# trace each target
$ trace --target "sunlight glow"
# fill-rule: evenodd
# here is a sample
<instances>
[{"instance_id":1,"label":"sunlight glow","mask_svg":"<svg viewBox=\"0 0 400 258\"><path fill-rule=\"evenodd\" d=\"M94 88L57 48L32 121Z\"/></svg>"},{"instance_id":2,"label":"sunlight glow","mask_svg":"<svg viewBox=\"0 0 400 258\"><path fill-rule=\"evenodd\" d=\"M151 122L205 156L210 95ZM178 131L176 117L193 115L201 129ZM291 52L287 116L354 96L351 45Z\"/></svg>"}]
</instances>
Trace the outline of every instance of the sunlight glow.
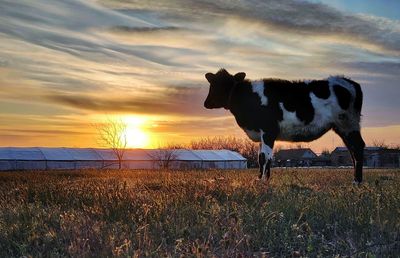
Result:
<instances>
[{"instance_id":1,"label":"sunlight glow","mask_svg":"<svg viewBox=\"0 0 400 258\"><path fill-rule=\"evenodd\" d=\"M145 148L150 146L148 146L149 142L149 135L145 132L139 128L135 128L130 126L128 126L127 131L127 147L134 148Z\"/></svg>"},{"instance_id":2,"label":"sunlight glow","mask_svg":"<svg viewBox=\"0 0 400 258\"><path fill-rule=\"evenodd\" d=\"M127 139L127 147L132 148L145 148L149 147L150 143L150 133L145 130L144 127L146 123L146 119L142 117L132 116L126 116L122 118L123 120L127 125L126 133Z\"/></svg>"}]
</instances>

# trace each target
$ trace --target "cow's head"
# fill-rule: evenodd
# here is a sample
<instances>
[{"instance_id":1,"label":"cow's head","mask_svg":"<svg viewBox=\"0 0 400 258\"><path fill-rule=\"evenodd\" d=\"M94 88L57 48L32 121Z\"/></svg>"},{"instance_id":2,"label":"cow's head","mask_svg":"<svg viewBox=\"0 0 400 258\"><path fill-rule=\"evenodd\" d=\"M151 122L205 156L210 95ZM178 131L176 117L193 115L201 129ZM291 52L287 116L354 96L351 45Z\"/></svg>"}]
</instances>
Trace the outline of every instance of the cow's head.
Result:
<instances>
[{"instance_id":1,"label":"cow's head","mask_svg":"<svg viewBox=\"0 0 400 258\"><path fill-rule=\"evenodd\" d=\"M204 107L208 109L219 108L223 107L227 109L229 100L230 93L235 84L243 81L246 75L246 74L242 72L234 75L229 74L225 69L220 69L216 74L210 73L204 74L210 85L209 93L204 103Z\"/></svg>"}]
</instances>

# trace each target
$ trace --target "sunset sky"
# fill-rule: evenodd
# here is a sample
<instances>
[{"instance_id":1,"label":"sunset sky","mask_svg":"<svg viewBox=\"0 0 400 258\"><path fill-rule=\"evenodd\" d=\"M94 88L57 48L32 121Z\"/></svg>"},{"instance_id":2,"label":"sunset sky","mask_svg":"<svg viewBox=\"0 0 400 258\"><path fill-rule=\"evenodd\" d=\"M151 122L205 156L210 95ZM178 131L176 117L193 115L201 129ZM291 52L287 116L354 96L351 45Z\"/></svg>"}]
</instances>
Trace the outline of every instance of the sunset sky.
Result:
<instances>
[{"instance_id":1,"label":"sunset sky","mask_svg":"<svg viewBox=\"0 0 400 258\"><path fill-rule=\"evenodd\" d=\"M0 146L43 146L98 147L94 125L109 117L118 116L128 123L131 138L140 137L145 138L136 143L131 139L131 147L154 147L163 142L185 143L205 136L226 135L246 137L227 110L205 110L203 103L208 91L208 84L204 77L205 72L215 72L223 66L232 73L244 71L248 78L278 77L288 79L321 79L333 75L345 75L360 83L364 92L362 133L367 143L371 144L375 140L400 146L400 0L316 0L311 1L270 0L174 0L170 1L148 0L96 0L0 0ZM307 145L318 151L324 148L332 149L343 143L332 132L319 140Z\"/></svg>"}]
</instances>

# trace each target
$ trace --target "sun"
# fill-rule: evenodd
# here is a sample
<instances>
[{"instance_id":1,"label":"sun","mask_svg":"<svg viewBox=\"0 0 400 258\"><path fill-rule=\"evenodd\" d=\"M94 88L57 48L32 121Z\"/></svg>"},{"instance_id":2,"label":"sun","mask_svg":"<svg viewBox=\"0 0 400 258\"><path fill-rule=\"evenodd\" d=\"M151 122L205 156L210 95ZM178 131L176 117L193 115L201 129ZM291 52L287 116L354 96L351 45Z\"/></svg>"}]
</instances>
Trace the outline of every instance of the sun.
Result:
<instances>
[{"instance_id":1,"label":"sun","mask_svg":"<svg viewBox=\"0 0 400 258\"><path fill-rule=\"evenodd\" d=\"M123 120L127 125L126 132L127 147L132 148L144 148L149 147L150 143L150 134L144 129L146 121L145 119L141 117L132 116L128 116L123 118Z\"/></svg>"},{"instance_id":2,"label":"sun","mask_svg":"<svg viewBox=\"0 0 400 258\"><path fill-rule=\"evenodd\" d=\"M127 142L127 147L134 148L143 148L148 147L149 142L149 138L148 134L141 129L139 128L129 127L129 125L126 132Z\"/></svg>"}]
</instances>

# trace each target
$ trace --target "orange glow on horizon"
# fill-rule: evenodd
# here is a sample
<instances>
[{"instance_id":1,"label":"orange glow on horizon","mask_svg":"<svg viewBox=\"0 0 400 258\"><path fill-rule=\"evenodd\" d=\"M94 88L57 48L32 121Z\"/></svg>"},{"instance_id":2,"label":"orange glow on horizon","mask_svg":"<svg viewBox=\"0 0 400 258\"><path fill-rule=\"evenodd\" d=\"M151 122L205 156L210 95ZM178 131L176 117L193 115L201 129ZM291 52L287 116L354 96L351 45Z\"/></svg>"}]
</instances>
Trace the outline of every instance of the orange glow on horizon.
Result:
<instances>
[{"instance_id":1,"label":"orange glow on horizon","mask_svg":"<svg viewBox=\"0 0 400 258\"><path fill-rule=\"evenodd\" d=\"M187 145L202 138L220 136L218 137L230 136L247 139L246 135L236 124L233 118L214 120L210 119L206 121L214 125L209 128L198 126L204 119L198 120L181 116L170 116L134 114L101 114L97 113L86 116L59 116L60 122L54 118L40 120L42 124L36 125L37 118L33 117L14 123L14 116L2 116L5 122L0 127L3 131L3 135L0 134L0 146L5 147L9 146L22 147L78 147L85 148L90 147L105 148L98 142L98 133L93 125L105 123L109 120L121 120L126 123L127 148L138 148L151 149L170 144ZM363 126L361 132L368 147L372 145L374 141L381 141L392 147L400 146L400 124L391 126L371 127ZM307 143L276 142L276 147L288 148L300 146L310 148L318 154L326 149L331 151L338 146L344 146L342 140L331 131L318 140ZM29 131L22 129L15 129L13 122L17 128L32 126ZM70 120L72 125L66 125L60 121Z\"/></svg>"}]
</instances>

